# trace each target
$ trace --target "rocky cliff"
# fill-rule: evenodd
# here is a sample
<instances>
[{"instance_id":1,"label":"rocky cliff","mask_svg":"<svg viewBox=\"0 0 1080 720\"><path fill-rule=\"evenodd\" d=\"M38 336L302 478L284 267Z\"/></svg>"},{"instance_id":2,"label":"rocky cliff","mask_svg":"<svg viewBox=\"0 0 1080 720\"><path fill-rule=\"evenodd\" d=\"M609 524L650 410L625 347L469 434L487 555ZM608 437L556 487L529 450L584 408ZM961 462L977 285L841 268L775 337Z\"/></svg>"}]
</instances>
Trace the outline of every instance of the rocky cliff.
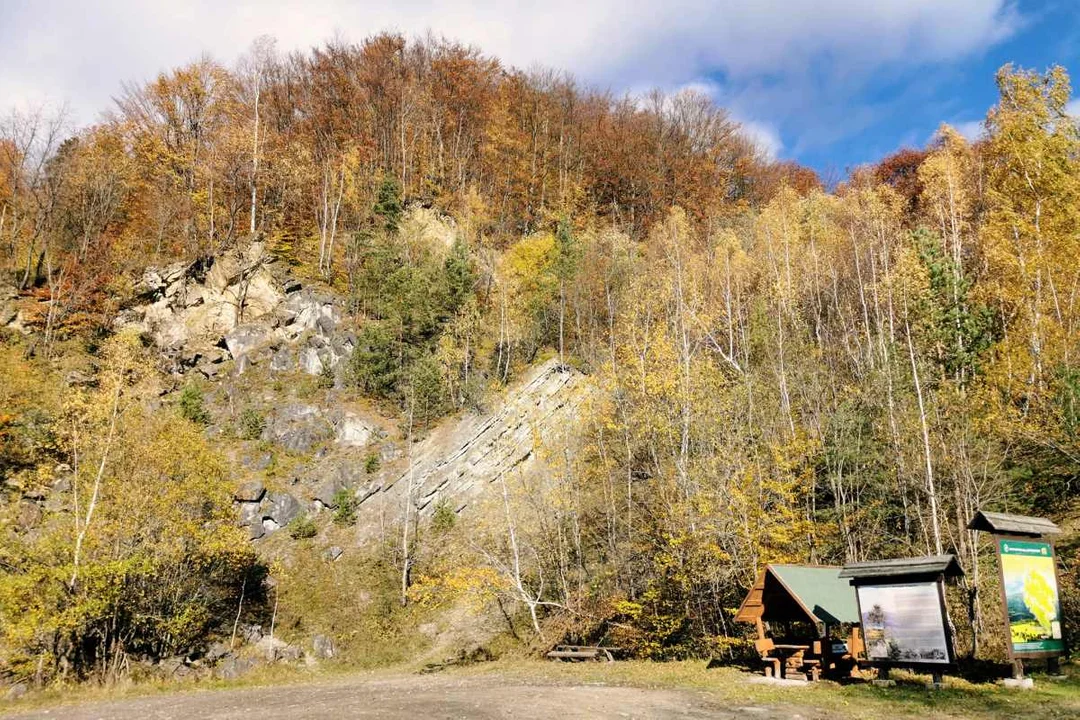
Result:
<instances>
[{"instance_id":1,"label":"rocky cliff","mask_svg":"<svg viewBox=\"0 0 1080 720\"><path fill-rule=\"evenodd\" d=\"M407 499L423 515L429 515L441 499L459 514L507 471L542 472L536 448L539 439L571 423L589 389L584 375L552 359L534 367L503 391L493 391L486 412L470 412L449 418L410 443L395 417L368 403L347 386L344 367L356 344L356 326L346 316L342 299L324 288L306 287L255 243L245 251L231 252L209 264L183 264L147 269L138 288L139 301L121 312L116 325L141 330L160 348L165 370L176 378L176 387L196 382L203 386L212 421L206 431L232 461L238 518L255 542L262 540L302 515L318 516L352 497L357 505L357 542L399 518Z\"/></svg>"}]
</instances>

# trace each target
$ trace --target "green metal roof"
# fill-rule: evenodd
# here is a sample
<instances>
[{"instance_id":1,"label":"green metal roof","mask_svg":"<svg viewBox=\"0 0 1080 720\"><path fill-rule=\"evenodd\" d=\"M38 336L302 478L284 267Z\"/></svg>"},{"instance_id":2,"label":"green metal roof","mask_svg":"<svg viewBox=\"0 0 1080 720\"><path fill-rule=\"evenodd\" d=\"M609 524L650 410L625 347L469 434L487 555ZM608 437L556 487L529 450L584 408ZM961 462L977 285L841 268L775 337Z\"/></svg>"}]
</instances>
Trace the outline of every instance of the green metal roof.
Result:
<instances>
[{"instance_id":1,"label":"green metal roof","mask_svg":"<svg viewBox=\"0 0 1080 720\"><path fill-rule=\"evenodd\" d=\"M847 580L839 577L840 567L821 567L797 565L773 565L768 566L773 573L796 598L820 621L827 624L850 623L859 623L860 619L854 589Z\"/></svg>"}]
</instances>

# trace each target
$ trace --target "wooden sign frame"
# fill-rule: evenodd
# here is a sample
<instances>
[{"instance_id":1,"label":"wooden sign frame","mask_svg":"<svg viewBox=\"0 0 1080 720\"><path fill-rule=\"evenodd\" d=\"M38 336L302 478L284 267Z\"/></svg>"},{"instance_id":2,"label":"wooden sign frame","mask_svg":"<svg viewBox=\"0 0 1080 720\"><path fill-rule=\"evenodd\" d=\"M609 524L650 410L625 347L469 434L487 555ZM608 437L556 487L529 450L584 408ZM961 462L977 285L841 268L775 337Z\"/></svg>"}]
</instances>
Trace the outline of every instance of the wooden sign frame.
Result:
<instances>
[{"instance_id":1,"label":"wooden sign frame","mask_svg":"<svg viewBox=\"0 0 1080 720\"><path fill-rule=\"evenodd\" d=\"M879 577L873 578L858 578L853 580L860 621L860 625L864 648L865 664L873 667L910 669L939 677L956 669L956 656L951 623L949 619L944 592L944 574L939 574L935 577L919 576L900 576L888 578ZM867 636L859 591L860 587L871 586L886 587L890 585L905 585L934 583L936 586L944 632L947 655L947 663L934 663L914 661L897 661L874 659L869 656Z\"/></svg>"}]
</instances>

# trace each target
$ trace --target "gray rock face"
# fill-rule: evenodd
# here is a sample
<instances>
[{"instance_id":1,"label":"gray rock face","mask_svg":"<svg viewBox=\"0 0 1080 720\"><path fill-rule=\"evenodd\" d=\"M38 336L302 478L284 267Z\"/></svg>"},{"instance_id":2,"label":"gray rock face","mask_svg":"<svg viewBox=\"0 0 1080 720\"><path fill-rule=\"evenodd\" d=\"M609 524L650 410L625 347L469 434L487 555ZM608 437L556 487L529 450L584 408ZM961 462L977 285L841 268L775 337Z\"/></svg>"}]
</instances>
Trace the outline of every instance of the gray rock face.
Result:
<instances>
[{"instance_id":1,"label":"gray rock face","mask_svg":"<svg viewBox=\"0 0 1080 720\"><path fill-rule=\"evenodd\" d=\"M249 672L257 666L257 662L253 659L247 658L228 657L215 667L213 673L214 677L226 680L231 680L239 678Z\"/></svg>"},{"instance_id":2,"label":"gray rock face","mask_svg":"<svg viewBox=\"0 0 1080 720\"><path fill-rule=\"evenodd\" d=\"M263 453L257 453L250 455L246 455L242 457L241 462L245 467L259 471L264 470L270 466L273 462L273 454L268 452Z\"/></svg>"},{"instance_id":3,"label":"gray rock face","mask_svg":"<svg viewBox=\"0 0 1080 720\"><path fill-rule=\"evenodd\" d=\"M19 311L17 304L9 300L4 299L0 299L0 327L7 326L15 320Z\"/></svg>"},{"instance_id":4,"label":"gray rock face","mask_svg":"<svg viewBox=\"0 0 1080 720\"><path fill-rule=\"evenodd\" d=\"M301 369L306 373L310 375L319 375L323 372L324 366L318 352L315 348L308 347L301 350L299 357L299 364Z\"/></svg>"},{"instance_id":5,"label":"gray rock face","mask_svg":"<svg viewBox=\"0 0 1080 720\"><path fill-rule=\"evenodd\" d=\"M211 644L204 656L205 660L210 663L216 663L227 656L231 655L231 651L228 645L222 642L216 642Z\"/></svg>"},{"instance_id":6,"label":"gray rock face","mask_svg":"<svg viewBox=\"0 0 1080 720\"><path fill-rule=\"evenodd\" d=\"M338 312L334 305L332 298L321 297L307 290L290 295L285 302L284 311L289 320L290 327L289 332L298 335L306 331L313 331L325 334L332 331L334 327L339 321Z\"/></svg>"},{"instance_id":7,"label":"gray rock face","mask_svg":"<svg viewBox=\"0 0 1080 720\"><path fill-rule=\"evenodd\" d=\"M243 483L239 486L234 494L234 499L239 502L244 503L257 503L264 497L266 490L264 484L258 480L252 480Z\"/></svg>"},{"instance_id":8,"label":"gray rock face","mask_svg":"<svg viewBox=\"0 0 1080 720\"><path fill-rule=\"evenodd\" d=\"M301 649L295 646L290 645L278 638L267 636L263 636L255 645L255 649L269 662L292 662L298 660L302 657L303 653Z\"/></svg>"},{"instance_id":9,"label":"gray rock face","mask_svg":"<svg viewBox=\"0 0 1080 720\"><path fill-rule=\"evenodd\" d=\"M234 359L270 344L275 338L274 329L267 323L260 322L236 326L225 335L225 343L230 353Z\"/></svg>"},{"instance_id":10,"label":"gray rock face","mask_svg":"<svg viewBox=\"0 0 1080 720\"><path fill-rule=\"evenodd\" d=\"M336 501L336 495L340 491L348 487L340 477L334 477L323 482L315 491L312 495L312 499L317 501L327 508L334 508L337 506Z\"/></svg>"},{"instance_id":11,"label":"gray rock face","mask_svg":"<svg viewBox=\"0 0 1080 720\"><path fill-rule=\"evenodd\" d=\"M320 634L316 634L313 638L313 654L318 659L330 659L334 657L335 653L335 646L333 640L328 636Z\"/></svg>"},{"instance_id":12,"label":"gray rock face","mask_svg":"<svg viewBox=\"0 0 1080 720\"><path fill-rule=\"evenodd\" d=\"M278 527L282 527L286 525L300 514L302 510L300 503L290 493L273 493L268 496L270 506L264 512L264 520L269 519L275 523Z\"/></svg>"},{"instance_id":13,"label":"gray rock face","mask_svg":"<svg viewBox=\"0 0 1080 720\"><path fill-rule=\"evenodd\" d=\"M236 361L234 367L234 374L238 376L242 375L251 369L254 364L250 355L245 354L239 357Z\"/></svg>"},{"instance_id":14,"label":"gray rock face","mask_svg":"<svg viewBox=\"0 0 1080 720\"><path fill-rule=\"evenodd\" d=\"M354 415L345 414L337 424L336 428L335 443L345 447L361 447L369 445L377 430Z\"/></svg>"},{"instance_id":15,"label":"gray rock face","mask_svg":"<svg viewBox=\"0 0 1080 720\"><path fill-rule=\"evenodd\" d=\"M267 437L279 445L290 451L301 453L308 453L314 445L329 438L332 433L332 427L319 408L315 406L297 403L288 405L277 410L267 428Z\"/></svg>"},{"instance_id":16,"label":"gray rock face","mask_svg":"<svg viewBox=\"0 0 1080 720\"><path fill-rule=\"evenodd\" d=\"M158 666L158 670L161 675L168 679L181 679L190 675L193 671L191 667L186 664L184 656L177 656L179 657L168 658L161 661Z\"/></svg>"},{"instance_id":17,"label":"gray rock face","mask_svg":"<svg viewBox=\"0 0 1080 720\"><path fill-rule=\"evenodd\" d=\"M271 371L280 372L287 371L293 369L293 356L291 351L287 348L280 348L274 355L271 360L270 367Z\"/></svg>"},{"instance_id":18,"label":"gray rock face","mask_svg":"<svg viewBox=\"0 0 1080 720\"><path fill-rule=\"evenodd\" d=\"M269 313L283 301L284 295L266 266L270 261L262 243L256 242L243 249L233 249L216 258L203 282L196 277L200 265L179 263L160 269L148 269L136 290L147 300L147 304L126 310L117 318L117 326L130 327L150 333L161 348L181 348L190 341L219 338L242 322L257 319Z\"/></svg>"},{"instance_id":19,"label":"gray rock face","mask_svg":"<svg viewBox=\"0 0 1080 720\"><path fill-rule=\"evenodd\" d=\"M401 499L408 488L410 472L415 500L425 515L432 513L439 497L452 498L455 509L463 508L490 483L510 471L527 473L543 471L542 462L534 451L536 438L570 430L579 405L589 396L589 385L577 370L559 366L556 358L532 370L519 385L508 393L496 413L480 416L467 416L452 426L445 426L412 447L412 468L390 479L383 491Z\"/></svg>"},{"instance_id":20,"label":"gray rock face","mask_svg":"<svg viewBox=\"0 0 1080 720\"><path fill-rule=\"evenodd\" d=\"M261 503L257 502L239 502L239 516L241 525L250 525L256 521L261 529L262 509Z\"/></svg>"},{"instance_id":21,"label":"gray rock face","mask_svg":"<svg viewBox=\"0 0 1080 720\"><path fill-rule=\"evenodd\" d=\"M255 644L263 637L262 626L257 624L242 624L238 626L239 635L246 644Z\"/></svg>"}]
</instances>

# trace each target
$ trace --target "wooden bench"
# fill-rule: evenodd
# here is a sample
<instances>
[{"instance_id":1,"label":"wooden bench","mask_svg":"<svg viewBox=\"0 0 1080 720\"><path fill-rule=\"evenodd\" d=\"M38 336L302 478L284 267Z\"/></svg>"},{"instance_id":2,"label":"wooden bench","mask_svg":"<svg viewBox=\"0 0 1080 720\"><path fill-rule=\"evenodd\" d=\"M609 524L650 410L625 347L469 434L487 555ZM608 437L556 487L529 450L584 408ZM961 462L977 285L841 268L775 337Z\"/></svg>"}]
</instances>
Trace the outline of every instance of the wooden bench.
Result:
<instances>
[{"instance_id":1,"label":"wooden bench","mask_svg":"<svg viewBox=\"0 0 1080 720\"><path fill-rule=\"evenodd\" d=\"M613 662L615 658L612 651L618 652L620 648L609 648L594 646L560 645L546 655L550 659L572 662L585 661L600 661Z\"/></svg>"}]
</instances>

